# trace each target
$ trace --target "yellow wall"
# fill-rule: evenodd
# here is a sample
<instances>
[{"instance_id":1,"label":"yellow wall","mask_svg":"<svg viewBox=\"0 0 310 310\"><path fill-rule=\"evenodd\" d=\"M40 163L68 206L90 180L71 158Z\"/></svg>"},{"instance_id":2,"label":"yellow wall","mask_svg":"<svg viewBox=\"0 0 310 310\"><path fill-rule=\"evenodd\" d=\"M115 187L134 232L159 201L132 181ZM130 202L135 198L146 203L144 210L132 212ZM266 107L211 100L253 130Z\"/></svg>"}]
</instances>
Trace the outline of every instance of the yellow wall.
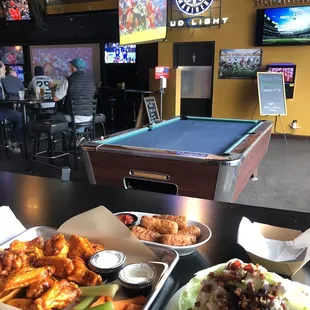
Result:
<instances>
[{"instance_id":1,"label":"yellow wall","mask_svg":"<svg viewBox=\"0 0 310 310\"><path fill-rule=\"evenodd\" d=\"M257 86L253 80L220 80L217 78L218 72L219 50L222 49L254 48L254 38L256 15L256 9L254 6L254 1L244 0L222 0L222 16L230 19L228 24L221 25L221 28L215 27L192 30L187 28L168 30L167 41L159 44L159 65L173 66L173 42L208 41L215 41L216 47L214 78L213 109L213 117L243 118L245 119L250 118L257 102ZM296 134L301 135L310 135L310 46L297 46L293 47L263 47L263 65L274 62L291 62L297 64L297 75L295 89L294 99L287 101L288 111L288 115L281 117L284 128L286 132L291 132L289 125L293 119L297 120L298 124L301 128L296 130ZM261 119L266 118L259 115L258 109L254 118ZM277 131L281 132L280 124L278 124Z\"/></svg>"}]
</instances>

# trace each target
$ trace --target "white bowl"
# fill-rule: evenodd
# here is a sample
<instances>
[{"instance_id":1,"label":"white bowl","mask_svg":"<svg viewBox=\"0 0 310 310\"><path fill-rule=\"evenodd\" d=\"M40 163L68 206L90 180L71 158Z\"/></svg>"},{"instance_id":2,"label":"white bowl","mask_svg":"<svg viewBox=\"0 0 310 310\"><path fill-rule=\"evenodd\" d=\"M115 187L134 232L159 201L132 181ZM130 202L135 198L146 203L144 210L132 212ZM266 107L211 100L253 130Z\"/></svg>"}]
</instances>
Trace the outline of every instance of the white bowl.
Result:
<instances>
[{"instance_id":1,"label":"white bowl","mask_svg":"<svg viewBox=\"0 0 310 310\"><path fill-rule=\"evenodd\" d=\"M146 241L141 240L144 244L148 245L159 246L165 248L174 250L179 253L180 256L185 256L190 254L207 242L208 242L212 235L211 229L206 225L196 221L188 220L188 226L195 226L199 227L201 231L201 235L196 244L188 246L171 246L154 242ZM138 218L137 224L135 225L139 225L142 216L151 216L158 215L160 214L147 213L131 211L126 211L122 212L114 213L114 215L120 215L118 214L128 213L136 215Z\"/></svg>"}]
</instances>

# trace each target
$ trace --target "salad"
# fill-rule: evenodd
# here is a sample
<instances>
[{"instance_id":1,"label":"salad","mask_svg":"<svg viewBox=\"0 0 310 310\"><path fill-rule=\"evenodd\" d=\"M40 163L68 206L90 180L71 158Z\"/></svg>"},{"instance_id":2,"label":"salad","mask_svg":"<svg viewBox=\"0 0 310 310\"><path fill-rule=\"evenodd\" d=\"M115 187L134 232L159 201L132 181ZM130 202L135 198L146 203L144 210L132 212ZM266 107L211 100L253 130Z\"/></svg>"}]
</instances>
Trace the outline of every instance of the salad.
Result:
<instances>
[{"instance_id":1,"label":"salad","mask_svg":"<svg viewBox=\"0 0 310 310\"><path fill-rule=\"evenodd\" d=\"M231 310L236 309L259 310L310 310L310 288L302 284L285 279L274 273L268 272L263 266L244 263L241 260L235 259L227 263L218 265L199 272L196 275L186 286L179 299L179 310Z\"/></svg>"}]
</instances>

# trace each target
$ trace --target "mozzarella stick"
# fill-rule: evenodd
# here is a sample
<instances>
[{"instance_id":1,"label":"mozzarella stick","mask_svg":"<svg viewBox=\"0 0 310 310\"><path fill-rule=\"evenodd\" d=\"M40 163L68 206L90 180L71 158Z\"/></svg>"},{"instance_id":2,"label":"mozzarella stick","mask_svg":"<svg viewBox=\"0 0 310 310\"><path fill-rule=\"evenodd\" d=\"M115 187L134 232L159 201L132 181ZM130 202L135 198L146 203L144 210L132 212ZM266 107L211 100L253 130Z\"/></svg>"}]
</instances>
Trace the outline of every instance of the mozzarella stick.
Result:
<instances>
[{"instance_id":1,"label":"mozzarella stick","mask_svg":"<svg viewBox=\"0 0 310 310\"><path fill-rule=\"evenodd\" d=\"M199 227L195 226L190 226L180 230L178 232L179 235L191 235L197 237L195 238L199 238L201 235L201 231Z\"/></svg>"},{"instance_id":2,"label":"mozzarella stick","mask_svg":"<svg viewBox=\"0 0 310 310\"><path fill-rule=\"evenodd\" d=\"M165 234L158 239L159 243L172 246L185 246L192 245L196 243L196 237L194 236L188 235L170 234Z\"/></svg>"},{"instance_id":3,"label":"mozzarella stick","mask_svg":"<svg viewBox=\"0 0 310 310\"><path fill-rule=\"evenodd\" d=\"M134 235L141 240L146 241L157 242L159 238L162 235L154 231L146 229L142 227L138 226L133 226L130 228Z\"/></svg>"},{"instance_id":4,"label":"mozzarella stick","mask_svg":"<svg viewBox=\"0 0 310 310\"><path fill-rule=\"evenodd\" d=\"M153 217L160 219L173 221L177 223L180 230L181 229L185 229L187 225L187 218L186 216L182 216L164 215L156 215Z\"/></svg>"},{"instance_id":5,"label":"mozzarella stick","mask_svg":"<svg viewBox=\"0 0 310 310\"><path fill-rule=\"evenodd\" d=\"M155 231L161 234L176 234L178 231L178 224L175 222L167 220L163 220L152 217L142 216L140 223L141 226L147 229Z\"/></svg>"}]
</instances>

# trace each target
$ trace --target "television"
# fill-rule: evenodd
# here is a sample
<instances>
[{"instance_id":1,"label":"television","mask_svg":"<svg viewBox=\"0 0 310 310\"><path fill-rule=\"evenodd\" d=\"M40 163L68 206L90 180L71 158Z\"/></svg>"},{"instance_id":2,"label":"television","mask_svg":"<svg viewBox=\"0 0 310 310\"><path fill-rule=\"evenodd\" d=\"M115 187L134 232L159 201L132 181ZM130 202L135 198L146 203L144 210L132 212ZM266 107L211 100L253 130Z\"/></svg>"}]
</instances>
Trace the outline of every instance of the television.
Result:
<instances>
[{"instance_id":1,"label":"television","mask_svg":"<svg viewBox=\"0 0 310 310\"><path fill-rule=\"evenodd\" d=\"M274 46L297 45L310 45L310 6L295 6L293 7L286 7L262 9L257 10L256 37L255 42L256 46Z\"/></svg>"},{"instance_id":2,"label":"television","mask_svg":"<svg viewBox=\"0 0 310 310\"><path fill-rule=\"evenodd\" d=\"M1 47L0 45L0 60L6 65L23 65L24 63L24 58L23 47L21 46L5 46Z\"/></svg>"},{"instance_id":3,"label":"television","mask_svg":"<svg viewBox=\"0 0 310 310\"><path fill-rule=\"evenodd\" d=\"M105 46L105 63L108 64L113 64L111 63L118 64L131 63L136 63L136 45L128 45L120 46L119 43L106 43Z\"/></svg>"},{"instance_id":4,"label":"television","mask_svg":"<svg viewBox=\"0 0 310 310\"><path fill-rule=\"evenodd\" d=\"M23 82L24 82L24 71L23 66L9 66L17 73L17 77Z\"/></svg>"},{"instance_id":5,"label":"television","mask_svg":"<svg viewBox=\"0 0 310 310\"><path fill-rule=\"evenodd\" d=\"M71 75L69 62L75 58L81 58L86 64L86 73L92 75L96 84L99 84L100 80L100 48L99 44L74 44L70 45L30 46L30 55L32 72L34 72L34 66L42 66L46 75L51 77L56 84L60 84L65 78Z\"/></svg>"},{"instance_id":6,"label":"television","mask_svg":"<svg viewBox=\"0 0 310 310\"><path fill-rule=\"evenodd\" d=\"M6 21L27 21L31 20L31 17L29 4L27 0L0 0L1 1L4 14Z\"/></svg>"},{"instance_id":7,"label":"television","mask_svg":"<svg viewBox=\"0 0 310 310\"><path fill-rule=\"evenodd\" d=\"M142 0L138 2L131 0L119 0L119 24L120 44L123 45L134 44L164 40L166 38L167 30L167 0Z\"/></svg>"}]
</instances>

